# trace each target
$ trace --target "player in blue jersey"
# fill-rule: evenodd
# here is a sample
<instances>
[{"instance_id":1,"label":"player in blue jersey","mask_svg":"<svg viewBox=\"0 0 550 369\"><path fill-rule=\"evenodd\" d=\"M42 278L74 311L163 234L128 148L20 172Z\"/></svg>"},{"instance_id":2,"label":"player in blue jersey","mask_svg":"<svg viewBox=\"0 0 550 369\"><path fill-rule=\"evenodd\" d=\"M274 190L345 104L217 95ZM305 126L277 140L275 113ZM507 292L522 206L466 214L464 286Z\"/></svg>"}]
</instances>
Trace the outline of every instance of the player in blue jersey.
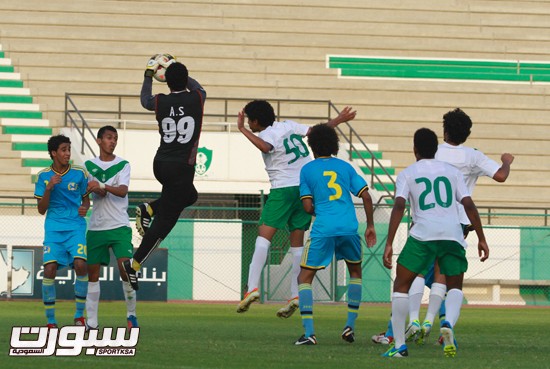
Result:
<instances>
[{"instance_id":1,"label":"player in blue jersey","mask_svg":"<svg viewBox=\"0 0 550 369\"><path fill-rule=\"evenodd\" d=\"M337 132L333 128L325 124L320 124L311 128L308 138L308 143L316 159L303 166L300 175L300 194L304 208L307 212L316 216L312 227L310 244L306 245L303 253L300 273L298 277L299 289L299 306L305 333L296 341L294 345L317 345L313 321L313 294L311 285L317 270L327 268L334 255L339 260L345 260L350 276L347 293L348 305L347 321L341 336L344 340L351 343L355 341L354 330L362 295L362 255L361 238L358 232L358 222L353 201L350 193L362 199L367 221L367 227L364 235L367 247L372 247L377 242L374 226L372 200L368 190L368 186L363 177L358 174L350 164L336 157L339 148Z\"/></svg>"},{"instance_id":2,"label":"player in blue jersey","mask_svg":"<svg viewBox=\"0 0 550 369\"><path fill-rule=\"evenodd\" d=\"M86 238L86 222L84 218L90 206L87 190L88 179L85 169L70 164L71 152L71 143L69 138L62 135L51 136L48 142L48 151L53 162L51 166L39 172L35 188L34 196L38 201L38 210L41 215L46 214L43 262L44 269L42 289L44 304L48 328L58 327L55 315L55 304L56 298L55 281L57 270L66 267L74 267L76 278L74 286L76 305L76 312L74 318L74 325L85 325L84 311L88 286Z\"/></svg>"},{"instance_id":3,"label":"player in blue jersey","mask_svg":"<svg viewBox=\"0 0 550 369\"><path fill-rule=\"evenodd\" d=\"M299 192L300 172L303 166L312 160L307 146L303 141L303 137L309 134L311 127L289 120L275 122L275 112L270 103L264 100L255 100L248 103L238 115L237 126L240 132L261 152L271 185L270 193L259 220L258 237L256 238L254 252L249 268L247 291L237 308L237 313L243 313L249 310L252 303L260 300L259 288L262 271L265 265L273 237L278 230L288 230L292 258L290 296L288 303L277 311L276 316L288 319L299 307L297 278L300 271L300 264L304 242L304 234L311 224L311 216L304 211ZM355 118L356 112L350 107L345 107L336 117L328 121L327 125L333 127ZM245 126L245 115L248 119L249 130Z\"/></svg>"}]
</instances>

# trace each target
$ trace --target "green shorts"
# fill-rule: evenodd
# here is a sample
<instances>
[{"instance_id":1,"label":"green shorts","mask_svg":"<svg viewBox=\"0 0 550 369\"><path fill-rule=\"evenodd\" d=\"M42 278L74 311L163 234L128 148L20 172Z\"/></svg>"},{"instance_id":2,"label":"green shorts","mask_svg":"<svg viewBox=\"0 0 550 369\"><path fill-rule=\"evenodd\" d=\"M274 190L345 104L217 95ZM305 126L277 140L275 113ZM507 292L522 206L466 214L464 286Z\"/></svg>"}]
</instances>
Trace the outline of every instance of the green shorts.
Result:
<instances>
[{"instance_id":1,"label":"green shorts","mask_svg":"<svg viewBox=\"0 0 550 369\"><path fill-rule=\"evenodd\" d=\"M133 257L132 231L130 227L123 226L112 230L94 231L88 231L86 236L88 252L88 264L96 264L109 265L110 261L110 257L109 248L112 248L114 254L117 259L122 258L129 258Z\"/></svg>"},{"instance_id":2,"label":"green shorts","mask_svg":"<svg viewBox=\"0 0 550 369\"><path fill-rule=\"evenodd\" d=\"M293 231L298 229L305 230L309 229L311 221L311 215L305 212L300 197L299 186L288 187L272 189L269 195L261 215L259 222L260 225L266 225L278 229L284 229L288 226L288 231Z\"/></svg>"},{"instance_id":3,"label":"green shorts","mask_svg":"<svg viewBox=\"0 0 550 369\"><path fill-rule=\"evenodd\" d=\"M397 260L397 262L409 270L419 274L426 275L429 269L437 258L441 274L448 276L457 276L467 271L468 267L468 263L466 257L466 251L462 245L455 241L446 240L428 241L421 241L409 236L403 249Z\"/></svg>"}]
</instances>

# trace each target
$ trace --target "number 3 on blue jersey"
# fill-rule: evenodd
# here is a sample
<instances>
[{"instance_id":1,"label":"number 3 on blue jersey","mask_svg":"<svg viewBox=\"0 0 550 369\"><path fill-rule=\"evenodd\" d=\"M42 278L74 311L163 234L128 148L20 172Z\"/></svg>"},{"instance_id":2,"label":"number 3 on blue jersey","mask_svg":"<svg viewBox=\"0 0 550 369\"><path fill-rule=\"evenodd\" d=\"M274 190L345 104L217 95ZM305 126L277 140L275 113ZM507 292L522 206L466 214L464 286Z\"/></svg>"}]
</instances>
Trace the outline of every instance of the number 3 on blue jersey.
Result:
<instances>
[{"instance_id":1,"label":"number 3 on blue jersey","mask_svg":"<svg viewBox=\"0 0 550 369\"><path fill-rule=\"evenodd\" d=\"M340 185L336 183L337 175L337 173L333 171L324 171L322 175L330 178L327 184L327 187L334 190L335 194L329 196L329 201L331 201L338 200L342 195L342 189Z\"/></svg>"}]
</instances>

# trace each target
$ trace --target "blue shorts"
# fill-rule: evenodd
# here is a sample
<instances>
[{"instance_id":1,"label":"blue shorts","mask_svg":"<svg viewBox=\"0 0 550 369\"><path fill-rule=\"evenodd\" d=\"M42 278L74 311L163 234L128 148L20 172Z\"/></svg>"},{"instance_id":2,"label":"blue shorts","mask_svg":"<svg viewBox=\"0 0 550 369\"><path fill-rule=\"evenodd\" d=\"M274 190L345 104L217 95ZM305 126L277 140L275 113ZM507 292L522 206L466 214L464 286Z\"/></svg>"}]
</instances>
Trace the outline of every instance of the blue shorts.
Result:
<instances>
[{"instance_id":1,"label":"blue shorts","mask_svg":"<svg viewBox=\"0 0 550 369\"><path fill-rule=\"evenodd\" d=\"M351 235L325 237L319 237L311 238L309 242L305 245L301 262L302 267L310 269L325 269L331 262L334 255L337 260L344 260L349 263L358 264L362 263L362 252L361 239L359 234Z\"/></svg>"},{"instance_id":2,"label":"blue shorts","mask_svg":"<svg viewBox=\"0 0 550 369\"><path fill-rule=\"evenodd\" d=\"M44 243L43 262L44 265L54 262L58 263L58 270L68 266L73 266L73 262L75 258L83 259L85 262L87 259L85 229L76 229L78 230L66 231L46 231Z\"/></svg>"},{"instance_id":3,"label":"blue shorts","mask_svg":"<svg viewBox=\"0 0 550 369\"><path fill-rule=\"evenodd\" d=\"M434 272L435 262L430 268L428 272L424 275L425 281L425 286L427 286L430 290L434 280Z\"/></svg>"}]
</instances>

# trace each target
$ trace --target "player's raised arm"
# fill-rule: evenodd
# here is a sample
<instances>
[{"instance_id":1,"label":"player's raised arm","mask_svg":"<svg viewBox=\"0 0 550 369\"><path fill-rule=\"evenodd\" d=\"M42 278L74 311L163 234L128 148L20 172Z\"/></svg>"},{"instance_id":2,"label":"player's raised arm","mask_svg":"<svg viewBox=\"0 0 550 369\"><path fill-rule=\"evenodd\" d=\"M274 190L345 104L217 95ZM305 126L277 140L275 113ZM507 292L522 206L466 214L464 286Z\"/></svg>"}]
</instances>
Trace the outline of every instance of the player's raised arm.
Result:
<instances>
[{"instance_id":1,"label":"player's raised arm","mask_svg":"<svg viewBox=\"0 0 550 369\"><path fill-rule=\"evenodd\" d=\"M244 126L245 114L243 109L238 113L237 126L240 132L255 146L264 153L268 153L272 150L273 146L266 142Z\"/></svg>"},{"instance_id":2,"label":"player's raised arm","mask_svg":"<svg viewBox=\"0 0 550 369\"><path fill-rule=\"evenodd\" d=\"M188 77L187 89L190 91L198 91L202 98L202 100L203 106L206 99L206 92L205 90L199 82L193 78L189 76Z\"/></svg>"},{"instance_id":3,"label":"player's raised arm","mask_svg":"<svg viewBox=\"0 0 550 369\"><path fill-rule=\"evenodd\" d=\"M514 156L513 155L508 153L505 153L501 155L502 166L497 170L498 171L494 174L493 179L496 181L501 183L506 181L510 173L511 165L514 160Z\"/></svg>"},{"instance_id":4,"label":"player's raised arm","mask_svg":"<svg viewBox=\"0 0 550 369\"><path fill-rule=\"evenodd\" d=\"M352 107L346 106L339 114L339 115L328 122L326 124L333 128L344 122L350 121L354 119L355 119L357 111L352 110Z\"/></svg>"},{"instance_id":5,"label":"player's raised arm","mask_svg":"<svg viewBox=\"0 0 550 369\"><path fill-rule=\"evenodd\" d=\"M155 105L154 97L152 94L152 85L153 83L152 78L160 66L157 59L158 54L154 55L148 60L144 74L144 78L141 91L140 96L141 105L147 110L154 111Z\"/></svg>"}]
</instances>

